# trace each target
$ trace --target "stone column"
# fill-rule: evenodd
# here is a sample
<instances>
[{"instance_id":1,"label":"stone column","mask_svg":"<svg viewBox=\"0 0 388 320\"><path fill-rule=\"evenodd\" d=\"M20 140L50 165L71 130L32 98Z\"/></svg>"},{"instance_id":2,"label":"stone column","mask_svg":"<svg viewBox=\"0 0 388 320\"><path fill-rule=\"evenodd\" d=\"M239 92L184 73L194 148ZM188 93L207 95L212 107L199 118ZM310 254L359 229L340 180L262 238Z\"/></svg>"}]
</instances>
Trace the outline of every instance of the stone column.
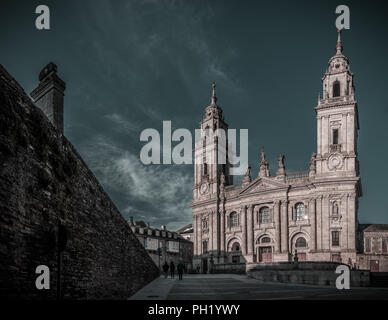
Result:
<instances>
[{"instance_id":1,"label":"stone column","mask_svg":"<svg viewBox=\"0 0 388 320\"><path fill-rule=\"evenodd\" d=\"M317 250L321 250L323 248L322 243L322 196L318 196L317 200L316 201L316 236L317 240L316 244L317 246Z\"/></svg>"},{"instance_id":2,"label":"stone column","mask_svg":"<svg viewBox=\"0 0 388 320\"><path fill-rule=\"evenodd\" d=\"M326 154L328 152L329 144L329 139L328 132L329 128L328 123L328 116L323 116L322 119L322 155Z\"/></svg>"},{"instance_id":3,"label":"stone column","mask_svg":"<svg viewBox=\"0 0 388 320\"><path fill-rule=\"evenodd\" d=\"M283 200L281 203L281 252L283 253L287 253L288 251L288 207L287 200Z\"/></svg>"},{"instance_id":4,"label":"stone column","mask_svg":"<svg viewBox=\"0 0 388 320\"><path fill-rule=\"evenodd\" d=\"M342 113L341 122L341 133L339 142L341 145L341 150L342 152L347 151L347 115L346 113Z\"/></svg>"},{"instance_id":5,"label":"stone column","mask_svg":"<svg viewBox=\"0 0 388 320\"><path fill-rule=\"evenodd\" d=\"M245 205L241 208L242 228L242 242L241 247L242 245L242 251L245 256L247 253L247 208Z\"/></svg>"},{"instance_id":6,"label":"stone column","mask_svg":"<svg viewBox=\"0 0 388 320\"><path fill-rule=\"evenodd\" d=\"M194 231L195 229L194 236L194 255L198 255L198 237L199 239L198 234L198 217L196 214L194 217Z\"/></svg>"},{"instance_id":7,"label":"stone column","mask_svg":"<svg viewBox=\"0 0 388 320\"><path fill-rule=\"evenodd\" d=\"M354 122L354 116L352 112L348 112L347 115L347 150L345 151L349 152L347 153L354 152L353 143L354 145L354 130L353 132L354 126L353 128Z\"/></svg>"},{"instance_id":8,"label":"stone column","mask_svg":"<svg viewBox=\"0 0 388 320\"><path fill-rule=\"evenodd\" d=\"M209 252L213 251L213 213L211 210L208 215L208 219L209 237L208 250Z\"/></svg>"},{"instance_id":9,"label":"stone column","mask_svg":"<svg viewBox=\"0 0 388 320\"><path fill-rule=\"evenodd\" d=\"M215 214L215 219L216 231L216 235L215 239L216 243L217 256L219 257L220 253L220 214L218 209L217 212Z\"/></svg>"},{"instance_id":10,"label":"stone column","mask_svg":"<svg viewBox=\"0 0 388 320\"><path fill-rule=\"evenodd\" d=\"M317 117L317 152L318 154L322 154L322 117Z\"/></svg>"},{"instance_id":11,"label":"stone column","mask_svg":"<svg viewBox=\"0 0 388 320\"><path fill-rule=\"evenodd\" d=\"M274 204L274 215L275 233L275 253L279 253L280 251L280 243L281 239L280 230L281 230L280 225L280 205L279 201L275 201Z\"/></svg>"},{"instance_id":12,"label":"stone column","mask_svg":"<svg viewBox=\"0 0 388 320\"><path fill-rule=\"evenodd\" d=\"M203 252L202 251L202 215L203 214L199 215L199 253L201 256Z\"/></svg>"},{"instance_id":13,"label":"stone column","mask_svg":"<svg viewBox=\"0 0 388 320\"><path fill-rule=\"evenodd\" d=\"M323 232L322 239L322 249L330 249L330 228L329 211L330 207L329 202L329 196L325 194L322 200L322 234Z\"/></svg>"},{"instance_id":14,"label":"stone column","mask_svg":"<svg viewBox=\"0 0 388 320\"><path fill-rule=\"evenodd\" d=\"M350 193L348 199L348 218L349 216L348 223L349 227L348 238L348 249L353 250L357 249L355 244L356 244L355 240L356 234L355 235L356 221L356 214L357 206L356 199L356 194L352 193Z\"/></svg>"},{"instance_id":15,"label":"stone column","mask_svg":"<svg viewBox=\"0 0 388 320\"><path fill-rule=\"evenodd\" d=\"M341 238L343 239L343 242L341 242L341 246L343 246L347 248L349 248L349 228L350 230L349 219L348 200L348 194L344 194L341 199L340 214L342 217L342 221L344 221L346 227L344 229L344 234L341 234Z\"/></svg>"},{"instance_id":16,"label":"stone column","mask_svg":"<svg viewBox=\"0 0 388 320\"><path fill-rule=\"evenodd\" d=\"M219 227L218 218L219 220L218 210L216 210L213 215L213 229L214 233L213 242L214 250L218 252L217 253L218 255L219 247Z\"/></svg>"},{"instance_id":17,"label":"stone column","mask_svg":"<svg viewBox=\"0 0 388 320\"><path fill-rule=\"evenodd\" d=\"M221 253L223 256L225 253L225 212L222 208L222 210L220 213L221 217L220 218L220 243L221 249L220 247Z\"/></svg>"},{"instance_id":18,"label":"stone column","mask_svg":"<svg viewBox=\"0 0 388 320\"><path fill-rule=\"evenodd\" d=\"M316 202L315 198L314 198L310 200L309 205L309 212L311 231L311 242L310 246L313 251L317 250L316 249Z\"/></svg>"},{"instance_id":19,"label":"stone column","mask_svg":"<svg viewBox=\"0 0 388 320\"><path fill-rule=\"evenodd\" d=\"M197 251L197 255L199 255L201 254L200 237L200 224L201 222L200 215L197 214L196 217L197 221L196 238Z\"/></svg>"},{"instance_id":20,"label":"stone column","mask_svg":"<svg viewBox=\"0 0 388 320\"><path fill-rule=\"evenodd\" d=\"M254 255L253 254L253 247L254 249L253 243L254 239L253 234L253 209L254 209L252 205L249 205L247 209L247 254L250 256Z\"/></svg>"}]
</instances>

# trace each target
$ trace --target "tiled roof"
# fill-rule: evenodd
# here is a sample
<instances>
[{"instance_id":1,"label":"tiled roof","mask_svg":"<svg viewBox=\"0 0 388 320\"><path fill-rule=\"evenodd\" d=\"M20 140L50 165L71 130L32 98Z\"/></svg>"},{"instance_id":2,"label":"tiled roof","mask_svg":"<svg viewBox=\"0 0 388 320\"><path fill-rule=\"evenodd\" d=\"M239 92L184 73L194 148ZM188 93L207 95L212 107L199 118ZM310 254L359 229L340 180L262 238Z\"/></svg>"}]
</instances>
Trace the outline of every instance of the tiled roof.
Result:
<instances>
[{"instance_id":1,"label":"tiled roof","mask_svg":"<svg viewBox=\"0 0 388 320\"><path fill-rule=\"evenodd\" d=\"M388 224L370 224L365 230L364 228L364 232L388 232Z\"/></svg>"}]
</instances>

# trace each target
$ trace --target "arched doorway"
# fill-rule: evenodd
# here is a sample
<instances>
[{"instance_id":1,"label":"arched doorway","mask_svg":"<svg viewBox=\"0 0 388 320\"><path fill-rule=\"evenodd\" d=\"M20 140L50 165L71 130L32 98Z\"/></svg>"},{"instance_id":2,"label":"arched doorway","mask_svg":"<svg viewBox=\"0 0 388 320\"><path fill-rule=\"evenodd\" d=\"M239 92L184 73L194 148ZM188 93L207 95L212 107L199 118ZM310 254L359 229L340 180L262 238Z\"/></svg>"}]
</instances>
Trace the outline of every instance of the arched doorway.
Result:
<instances>
[{"instance_id":1,"label":"arched doorway","mask_svg":"<svg viewBox=\"0 0 388 320\"><path fill-rule=\"evenodd\" d=\"M273 260L273 242L272 240L269 236L265 235L256 240L256 252L259 262L265 263L274 261Z\"/></svg>"},{"instance_id":2,"label":"arched doorway","mask_svg":"<svg viewBox=\"0 0 388 320\"><path fill-rule=\"evenodd\" d=\"M241 248L239 242L237 242L237 241L233 243L231 249L232 256L231 257L232 263L240 263L241 261Z\"/></svg>"},{"instance_id":3,"label":"arched doorway","mask_svg":"<svg viewBox=\"0 0 388 320\"><path fill-rule=\"evenodd\" d=\"M306 238L305 239L304 235L299 234L294 237L293 249L294 248L293 252L292 253L294 257L296 252L297 253L298 261L303 262L303 261L307 261L307 257L308 245Z\"/></svg>"},{"instance_id":4,"label":"arched doorway","mask_svg":"<svg viewBox=\"0 0 388 320\"><path fill-rule=\"evenodd\" d=\"M232 239L228 241L227 252L228 250L228 259L230 263L240 263L244 262L243 259L242 254L242 250L240 242L240 239L236 238L232 238Z\"/></svg>"}]
</instances>

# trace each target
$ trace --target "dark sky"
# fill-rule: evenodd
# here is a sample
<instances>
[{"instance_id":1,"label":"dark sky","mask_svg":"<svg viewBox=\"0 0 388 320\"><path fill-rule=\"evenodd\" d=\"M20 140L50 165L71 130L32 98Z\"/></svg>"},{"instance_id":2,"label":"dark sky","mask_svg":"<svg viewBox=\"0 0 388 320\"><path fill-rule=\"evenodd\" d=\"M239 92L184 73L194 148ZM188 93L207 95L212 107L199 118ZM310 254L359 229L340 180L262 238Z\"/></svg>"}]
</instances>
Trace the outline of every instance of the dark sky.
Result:
<instances>
[{"instance_id":1,"label":"dark sky","mask_svg":"<svg viewBox=\"0 0 388 320\"><path fill-rule=\"evenodd\" d=\"M388 168L388 130L387 74L388 68L388 10L383 1L342 2L334 1L176 1L151 0L135 1L66 0L56 1L7 1L1 0L0 61L29 93L37 86L39 71L51 60L58 65L59 74L67 83L65 102L65 134L78 150L124 216L146 221L157 228L164 223L172 230L191 222L192 216L189 206L192 196L193 166L155 165L146 167L139 162L140 149L144 144L139 141L140 133L145 128L161 129L163 120L171 120L174 128L197 129L205 107L209 106L212 80L217 83L218 101L231 128L249 128L249 160L252 167L252 176L257 177L260 147L264 144L272 173L277 169L277 157L284 152L287 171L307 170L311 152L316 151L316 121L314 109L328 60L334 55L336 42L335 9L340 3L350 6L350 30L343 32L344 54L349 57L354 74L360 119L359 155L364 195L360 200L359 219L361 223L388 223ZM51 31L35 30L35 7L46 3L51 9Z\"/></svg>"}]
</instances>

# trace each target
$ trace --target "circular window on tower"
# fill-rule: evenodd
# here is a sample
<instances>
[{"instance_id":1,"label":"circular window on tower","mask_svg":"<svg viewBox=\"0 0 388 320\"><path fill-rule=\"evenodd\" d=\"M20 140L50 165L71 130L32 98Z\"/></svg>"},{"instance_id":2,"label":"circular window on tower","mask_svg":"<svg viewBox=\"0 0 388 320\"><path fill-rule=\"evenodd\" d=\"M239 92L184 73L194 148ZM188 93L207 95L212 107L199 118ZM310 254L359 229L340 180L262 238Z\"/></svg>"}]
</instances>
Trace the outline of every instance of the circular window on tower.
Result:
<instances>
[{"instance_id":1,"label":"circular window on tower","mask_svg":"<svg viewBox=\"0 0 388 320\"><path fill-rule=\"evenodd\" d=\"M337 70L340 66L340 64L336 64L335 67Z\"/></svg>"}]
</instances>

